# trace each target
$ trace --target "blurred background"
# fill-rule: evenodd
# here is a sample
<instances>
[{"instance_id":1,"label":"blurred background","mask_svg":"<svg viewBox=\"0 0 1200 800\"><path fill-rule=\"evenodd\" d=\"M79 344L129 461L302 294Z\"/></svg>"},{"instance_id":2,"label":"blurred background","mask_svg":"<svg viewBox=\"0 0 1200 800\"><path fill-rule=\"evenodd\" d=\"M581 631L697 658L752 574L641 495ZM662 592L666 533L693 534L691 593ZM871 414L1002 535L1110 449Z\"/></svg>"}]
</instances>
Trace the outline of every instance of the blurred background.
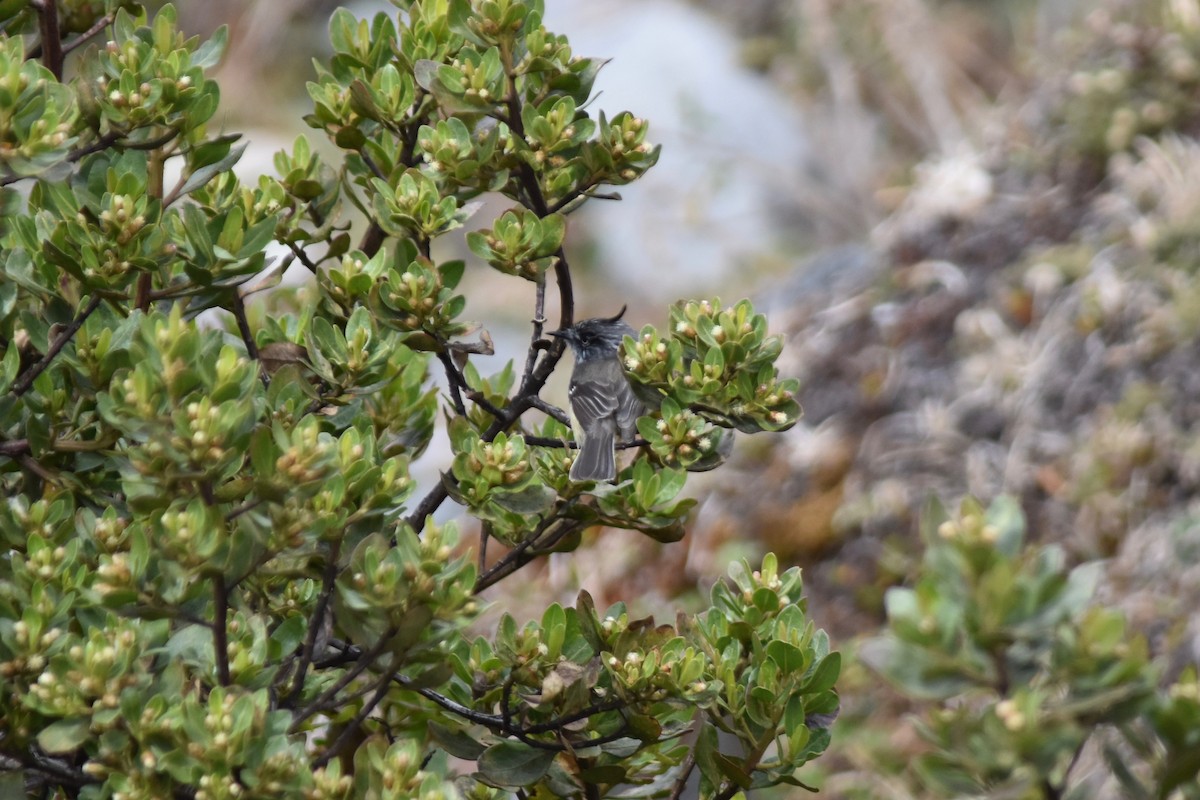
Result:
<instances>
[{"instance_id":1,"label":"blurred background","mask_svg":"<svg viewBox=\"0 0 1200 800\"><path fill-rule=\"evenodd\" d=\"M784 436L740 438L733 460L715 479L694 475L688 489L702 501L683 544L660 546L633 532L594 531L581 552L548 559L518 595L501 588L506 608L520 620L587 587L601 604L624 598L635 613L667 615L696 606L731 558L771 551L804 569L811 616L847 654L882 623L884 591L904 582L921 556L916 523L928 498L1016 496L1029 519L1032 540L1061 543L1073 560L1107 558L1101 597L1126 612L1159 657L1178 665L1200 659L1200 526L1196 498L1200 483L1200 282L1200 4L1195 0L1084 2L1073 0L546 0L546 21L582 54L613 59L600 74L593 110L630 110L650 120L650 139L664 146L659 164L615 202L595 201L571 217L567 248L578 274L577 304L583 316L611 313L627 302L632 323L664 325L667 304L682 297L753 298L788 342L780 370L803 380L804 420ZM303 126L312 57L329 54L326 26L333 4L324 0L218 0L179 4L195 33L232 21L231 50L220 72L224 128L246 132L252 144L240 168L247 174L271 171L270 155L302 133L327 146ZM846 701L830 753L804 777L833 797L906 797L885 775L919 746L901 702L853 664L840 682ZM480 269L467 276L468 316L483 321L500 344L494 371L519 348L532 306L532 290ZM362 17L393 9L382 2L349 4ZM545 398L563 405L565 384L549 386Z\"/></svg>"}]
</instances>

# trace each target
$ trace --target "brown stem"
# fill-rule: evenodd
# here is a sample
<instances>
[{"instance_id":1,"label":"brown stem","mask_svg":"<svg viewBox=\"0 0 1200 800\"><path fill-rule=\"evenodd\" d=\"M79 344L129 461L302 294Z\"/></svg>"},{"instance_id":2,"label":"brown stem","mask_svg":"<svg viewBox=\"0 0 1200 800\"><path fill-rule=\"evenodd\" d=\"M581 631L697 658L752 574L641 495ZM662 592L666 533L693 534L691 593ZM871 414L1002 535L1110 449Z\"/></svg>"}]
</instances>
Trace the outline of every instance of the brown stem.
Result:
<instances>
[{"instance_id":1,"label":"brown stem","mask_svg":"<svg viewBox=\"0 0 1200 800\"><path fill-rule=\"evenodd\" d=\"M54 76L57 80L61 81L63 76L63 67L64 55L59 24L56 0L30 0L29 4L35 11L38 17L42 49L42 60L44 65Z\"/></svg>"},{"instance_id":2,"label":"brown stem","mask_svg":"<svg viewBox=\"0 0 1200 800\"><path fill-rule=\"evenodd\" d=\"M322 578L322 591L309 622L309 627L290 695L285 704L289 707L294 706L302 694L307 670L313 661L316 643L320 629L323 625L334 590L337 573L337 563L340 551L340 540L335 540L330 547Z\"/></svg>"},{"instance_id":3,"label":"brown stem","mask_svg":"<svg viewBox=\"0 0 1200 800\"><path fill-rule=\"evenodd\" d=\"M217 573L213 578L214 608L214 621L212 627L219 685L226 686L231 685L231 677L228 656L227 625L228 609L228 594L223 574Z\"/></svg>"},{"instance_id":4,"label":"brown stem","mask_svg":"<svg viewBox=\"0 0 1200 800\"><path fill-rule=\"evenodd\" d=\"M681 770L674 784L669 800L681 800L691 774L696 764L695 757L695 752L694 747L689 752Z\"/></svg>"},{"instance_id":5,"label":"brown stem","mask_svg":"<svg viewBox=\"0 0 1200 800\"><path fill-rule=\"evenodd\" d=\"M368 716L381 701L388 691L391 678L390 671L386 671L378 680L375 691L371 698L365 703L360 711L341 732L338 737L322 755L313 761L313 769L320 769L340 753Z\"/></svg>"},{"instance_id":6,"label":"brown stem","mask_svg":"<svg viewBox=\"0 0 1200 800\"><path fill-rule=\"evenodd\" d=\"M323 709L344 688L366 669L387 647L395 633L395 627L388 629L370 650L362 652L353 667L319 697L295 715L289 730L289 734L297 732L303 722Z\"/></svg>"},{"instance_id":7,"label":"brown stem","mask_svg":"<svg viewBox=\"0 0 1200 800\"><path fill-rule=\"evenodd\" d=\"M567 520L556 517L552 517L540 524L534 533L507 553L489 569L478 577L472 591L478 594L519 569L569 535L583 527L585 523L575 520ZM556 528L552 529L554 521L562 523Z\"/></svg>"},{"instance_id":8,"label":"brown stem","mask_svg":"<svg viewBox=\"0 0 1200 800\"><path fill-rule=\"evenodd\" d=\"M114 15L110 14L105 14L98 19L88 29L63 45L63 50L64 54L69 53L85 44L91 38L97 34L114 21Z\"/></svg>"},{"instance_id":9,"label":"brown stem","mask_svg":"<svg viewBox=\"0 0 1200 800\"><path fill-rule=\"evenodd\" d=\"M13 395L19 397L24 395L30 388L36 379L49 365L62 349L71 339L88 318L98 307L102 301L100 295L96 294L91 297L87 306L82 310L75 317L51 344L45 355L15 380L10 390Z\"/></svg>"}]
</instances>

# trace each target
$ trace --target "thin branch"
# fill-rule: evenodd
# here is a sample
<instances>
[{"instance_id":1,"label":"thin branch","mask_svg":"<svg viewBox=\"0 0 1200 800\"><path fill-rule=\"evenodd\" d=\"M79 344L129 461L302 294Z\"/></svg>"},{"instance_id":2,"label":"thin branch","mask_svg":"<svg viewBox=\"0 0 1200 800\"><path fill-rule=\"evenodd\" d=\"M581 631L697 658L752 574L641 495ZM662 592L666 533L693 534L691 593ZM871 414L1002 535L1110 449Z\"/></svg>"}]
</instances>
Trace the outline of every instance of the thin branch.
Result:
<instances>
[{"instance_id":1,"label":"thin branch","mask_svg":"<svg viewBox=\"0 0 1200 800\"><path fill-rule=\"evenodd\" d=\"M315 275L318 271L318 267L307 255L303 249L294 243L289 241L287 245L296 259L300 261L309 271Z\"/></svg>"},{"instance_id":2,"label":"thin branch","mask_svg":"<svg viewBox=\"0 0 1200 800\"><path fill-rule=\"evenodd\" d=\"M265 502L264 498L257 498L246 502L226 515L226 522L229 522L247 513Z\"/></svg>"},{"instance_id":3,"label":"thin branch","mask_svg":"<svg viewBox=\"0 0 1200 800\"><path fill-rule=\"evenodd\" d=\"M29 0L29 4L35 11L38 17L42 49L42 60L44 65L54 76L60 82L63 77L63 67L64 55L58 18L57 3L52 0Z\"/></svg>"},{"instance_id":4,"label":"thin branch","mask_svg":"<svg viewBox=\"0 0 1200 800\"><path fill-rule=\"evenodd\" d=\"M569 214L581 206L584 199L592 199L618 201L622 199L621 195L616 192L597 192L590 189L596 185L592 184L589 188L570 192L558 201L552 204L549 209L551 213L558 213Z\"/></svg>"},{"instance_id":5,"label":"thin branch","mask_svg":"<svg viewBox=\"0 0 1200 800\"><path fill-rule=\"evenodd\" d=\"M27 439L17 439L13 440L0 440L0 456L6 456L12 458L23 455L28 455L32 453L30 444Z\"/></svg>"},{"instance_id":6,"label":"thin branch","mask_svg":"<svg viewBox=\"0 0 1200 800\"><path fill-rule=\"evenodd\" d=\"M112 131L100 137L92 143L68 154L65 161L72 164L93 153L115 146L120 149L133 150L153 150L169 142L178 135L178 131L171 129L168 133L158 138L142 142L120 141L127 132L119 131ZM0 186L5 186L36 176L18 175L11 175L0 179Z\"/></svg>"},{"instance_id":7,"label":"thin branch","mask_svg":"<svg viewBox=\"0 0 1200 800\"><path fill-rule=\"evenodd\" d=\"M527 353L524 375L532 374L538 353L550 344L543 337L543 331L546 320L544 315L545 299L545 277L543 273L536 284L535 297L535 309L532 321L533 329L531 340Z\"/></svg>"},{"instance_id":8,"label":"thin branch","mask_svg":"<svg viewBox=\"0 0 1200 800\"><path fill-rule=\"evenodd\" d=\"M12 758L21 763L24 768L42 773L50 778L59 785L79 788L100 783L100 780L72 767L68 764L44 754L36 748L31 748L27 755L21 754L5 753L6 756Z\"/></svg>"},{"instance_id":9,"label":"thin branch","mask_svg":"<svg viewBox=\"0 0 1200 800\"><path fill-rule=\"evenodd\" d=\"M566 440L549 437L533 436L525 436L524 438L526 445L564 449L578 449L578 444L574 441Z\"/></svg>"},{"instance_id":10,"label":"thin branch","mask_svg":"<svg viewBox=\"0 0 1200 800\"><path fill-rule=\"evenodd\" d=\"M340 548L340 540L335 540L330 547L322 577L322 591L309 622L309 628L300 660L290 694L283 707L292 707L302 694L306 673L314 658L316 643L320 629L323 625L336 584L337 564Z\"/></svg>"},{"instance_id":11,"label":"thin branch","mask_svg":"<svg viewBox=\"0 0 1200 800\"><path fill-rule=\"evenodd\" d=\"M477 578L473 591L477 594L511 574L545 552L567 536L584 527L584 523L577 520L568 520L554 516L541 523L532 535L528 537L510 551L489 569ZM551 530L556 522L561 523L557 528ZM549 530L549 535L543 536Z\"/></svg>"},{"instance_id":12,"label":"thin branch","mask_svg":"<svg viewBox=\"0 0 1200 800\"><path fill-rule=\"evenodd\" d=\"M465 417L467 412L462 397L460 386L464 382L461 375L455 366L448 352L444 349L440 349L437 353L437 357L444 367L453 405L458 416Z\"/></svg>"},{"instance_id":13,"label":"thin branch","mask_svg":"<svg viewBox=\"0 0 1200 800\"><path fill-rule=\"evenodd\" d=\"M231 291L232 298L229 309L234 317L242 340L247 351L247 355L251 360L259 361L259 352L247 316L245 304L240 292L237 287L233 287ZM259 376L265 387L269 387L270 380L266 370L260 366Z\"/></svg>"},{"instance_id":14,"label":"thin branch","mask_svg":"<svg viewBox=\"0 0 1200 800\"><path fill-rule=\"evenodd\" d=\"M289 729L289 733L297 732L301 723L325 708L330 701L336 697L338 693L370 666L373 661L386 649L390 641L395 634L395 628L389 628L375 645L369 651L362 651L354 666L333 685L314 701L297 713Z\"/></svg>"},{"instance_id":15,"label":"thin branch","mask_svg":"<svg viewBox=\"0 0 1200 800\"><path fill-rule=\"evenodd\" d=\"M397 674L390 677L401 687L417 693L449 712L463 719L487 728L496 733L515 737L532 746L547 750L562 751L580 747L594 746L623 738L626 734L624 727L616 733L603 737L578 741L569 745L541 741L528 738L537 733L560 732L565 726L593 715L621 709L627 705L624 701L615 700L597 704L543 723L525 728L512 725L511 720L506 722L504 715L490 714L469 708L429 688L418 688L413 686L411 680L402 675ZM508 701L503 701L506 708ZM506 681L506 688L510 688Z\"/></svg>"},{"instance_id":16,"label":"thin branch","mask_svg":"<svg viewBox=\"0 0 1200 800\"><path fill-rule=\"evenodd\" d=\"M488 547L488 543L491 537L492 522L485 520L481 523L480 534L480 542L478 552L478 559L477 574L483 574L486 564L486 556Z\"/></svg>"},{"instance_id":17,"label":"thin branch","mask_svg":"<svg viewBox=\"0 0 1200 800\"><path fill-rule=\"evenodd\" d=\"M24 454L16 457L16 461L24 468L38 476L43 482L56 485L58 484L58 475L54 472L48 469L30 455Z\"/></svg>"},{"instance_id":18,"label":"thin branch","mask_svg":"<svg viewBox=\"0 0 1200 800\"><path fill-rule=\"evenodd\" d=\"M604 703L597 703L575 712L561 716L547 722L530 726L524 729L525 734L533 734L556 731L574 722L602 713L620 710L627 707L628 703L622 700L611 700Z\"/></svg>"},{"instance_id":19,"label":"thin branch","mask_svg":"<svg viewBox=\"0 0 1200 800\"><path fill-rule=\"evenodd\" d=\"M110 14L106 14L97 19L93 25L73 39L63 45L63 50L64 54L71 52L83 45L91 38L97 34L114 21L114 15Z\"/></svg>"},{"instance_id":20,"label":"thin branch","mask_svg":"<svg viewBox=\"0 0 1200 800\"><path fill-rule=\"evenodd\" d=\"M566 426L570 427L572 423L570 416L563 410L543 400L539 397L533 397L530 401L530 406L555 419Z\"/></svg>"},{"instance_id":21,"label":"thin branch","mask_svg":"<svg viewBox=\"0 0 1200 800\"><path fill-rule=\"evenodd\" d=\"M356 734L363 722L381 701L389 689L391 675L386 673L378 679L375 692L355 717L341 732L337 738L321 756L314 760L312 765L314 769L321 769L348 744L352 736Z\"/></svg>"},{"instance_id":22,"label":"thin branch","mask_svg":"<svg viewBox=\"0 0 1200 800\"><path fill-rule=\"evenodd\" d=\"M218 677L218 682L223 686L230 686L231 680L228 653L227 628L228 606L228 594L223 573L218 573L213 576L214 614L214 621L212 626L214 647Z\"/></svg>"},{"instance_id":23,"label":"thin branch","mask_svg":"<svg viewBox=\"0 0 1200 800\"><path fill-rule=\"evenodd\" d=\"M49 365L61 350L71 339L88 318L99 306L102 300L99 294L94 294L84 309L80 311L50 346L46 354L35 364L29 368L15 380L10 390L14 396L21 397L29 390L36 379Z\"/></svg>"},{"instance_id":24,"label":"thin branch","mask_svg":"<svg viewBox=\"0 0 1200 800\"><path fill-rule=\"evenodd\" d=\"M693 770L696 764L694 747L689 752L682 769L674 784L669 800L681 800L688 781Z\"/></svg>"}]
</instances>

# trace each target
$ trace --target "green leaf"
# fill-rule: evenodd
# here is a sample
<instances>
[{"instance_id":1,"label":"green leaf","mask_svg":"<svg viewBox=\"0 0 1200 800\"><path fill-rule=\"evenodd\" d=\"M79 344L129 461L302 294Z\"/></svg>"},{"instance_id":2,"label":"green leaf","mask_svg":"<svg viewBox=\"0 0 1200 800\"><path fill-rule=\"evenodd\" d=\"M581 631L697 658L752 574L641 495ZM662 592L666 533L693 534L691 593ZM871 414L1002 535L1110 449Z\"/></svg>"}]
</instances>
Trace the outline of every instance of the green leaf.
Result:
<instances>
[{"instance_id":1,"label":"green leaf","mask_svg":"<svg viewBox=\"0 0 1200 800\"><path fill-rule=\"evenodd\" d=\"M840 673L841 663L840 653L834 652L824 657L812 670L801 688L802 692L813 694L831 689L834 685Z\"/></svg>"},{"instance_id":2,"label":"green leaf","mask_svg":"<svg viewBox=\"0 0 1200 800\"><path fill-rule=\"evenodd\" d=\"M781 673L785 675L796 675L806 668L806 661L805 654L797 647L787 642L776 640L771 642L766 646L767 657L779 667Z\"/></svg>"},{"instance_id":3,"label":"green leaf","mask_svg":"<svg viewBox=\"0 0 1200 800\"><path fill-rule=\"evenodd\" d=\"M90 720L86 717L58 720L42 730L37 737L38 746L44 751L53 754L68 753L74 751L87 739L89 734Z\"/></svg>"},{"instance_id":4,"label":"green leaf","mask_svg":"<svg viewBox=\"0 0 1200 800\"><path fill-rule=\"evenodd\" d=\"M214 176L229 169L238 162L248 146L248 143L244 143L239 146L231 149L225 156L218 161L206 165L194 170L186 179L177 192L177 196L181 197L208 183Z\"/></svg>"},{"instance_id":5,"label":"green leaf","mask_svg":"<svg viewBox=\"0 0 1200 800\"><path fill-rule=\"evenodd\" d=\"M504 787L523 787L533 785L545 775L556 755L554 751L537 749L514 740L505 740L486 749L478 758L477 763L480 774L492 785Z\"/></svg>"},{"instance_id":6,"label":"green leaf","mask_svg":"<svg viewBox=\"0 0 1200 800\"><path fill-rule=\"evenodd\" d=\"M18 348L11 343L7 348L2 360L0 360L0 394L4 394L12 384L16 377L19 369L19 357Z\"/></svg>"},{"instance_id":7,"label":"green leaf","mask_svg":"<svg viewBox=\"0 0 1200 800\"><path fill-rule=\"evenodd\" d=\"M722 753L718 752L713 754L713 760L720 772L741 788L750 789L752 782L750 775L745 771L740 762Z\"/></svg>"},{"instance_id":8,"label":"green leaf","mask_svg":"<svg viewBox=\"0 0 1200 800\"><path fill-rule=\"evenodd\" d=\"M457 758L469 761L476 761L484 751L485 747L467 733L450 728L431 720L428 724L428 731L434 740L438 744L448 753Z\"/></svg>"},{"instance_id":9,"label":"green leaf","mask_svg":"<svg viewBox=\"0 0 1200 800\"><path fill-rule=\"evenodd\" d=\"M271 635L271 640L278 648L278 657L294 652L299 645L304 641L307 631L307 624L305 618L300 615L293 615L276 628Z\"/></svg>"}]
</instances>

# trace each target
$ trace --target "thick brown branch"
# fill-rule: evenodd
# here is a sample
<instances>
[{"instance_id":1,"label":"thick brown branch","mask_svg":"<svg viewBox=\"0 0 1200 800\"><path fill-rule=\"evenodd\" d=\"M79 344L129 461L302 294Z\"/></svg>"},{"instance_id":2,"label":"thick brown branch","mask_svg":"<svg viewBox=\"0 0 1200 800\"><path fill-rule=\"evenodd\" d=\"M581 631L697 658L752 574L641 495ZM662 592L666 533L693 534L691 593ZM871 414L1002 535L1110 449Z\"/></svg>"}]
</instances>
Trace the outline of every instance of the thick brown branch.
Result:
<instances>
[{"instance_id":1,"label":"thick brown branch","mask_svg":"<svg viewBox=\"0 0 1200 800\"><path fill-rule=\"evenodd\" d=\"M63 67L64 55L58 18L57 3L52 0L30 0L29 4L35 11L38 17L42 51L42 60L44 65L54 76L57 80L61 81L63 77Z\"/></svg>"}]
</instances>

